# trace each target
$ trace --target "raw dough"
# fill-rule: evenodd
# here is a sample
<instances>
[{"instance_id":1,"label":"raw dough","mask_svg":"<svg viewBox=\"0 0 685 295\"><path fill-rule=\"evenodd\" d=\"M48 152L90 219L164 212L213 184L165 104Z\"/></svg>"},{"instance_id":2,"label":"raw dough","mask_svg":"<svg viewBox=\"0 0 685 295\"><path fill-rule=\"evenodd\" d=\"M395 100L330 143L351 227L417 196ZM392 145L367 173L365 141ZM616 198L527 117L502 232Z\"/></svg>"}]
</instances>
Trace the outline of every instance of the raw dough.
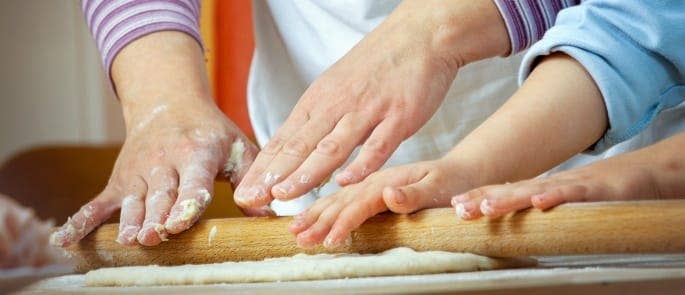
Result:
<instances>
[{"instance_id":1,"label":"raw dough","mask_svg":"<svg viewBox=\"0 0 685 295\"><path fill-rule=\"evenodd\" d=\"M86 273L86 286L132 286L177 285L282 281L314 280L361 277L441 273L483 270L531 265L535 263L528 259L495 259L473 254L436 251L417 252L409 248L397 248L375 255L343 254L332 255L328 254L309 255L299 254L292 257L267 259L262 261L230 262L214 264L173 266L140 266L99 269Z\"/></svg>"}]
</instances>

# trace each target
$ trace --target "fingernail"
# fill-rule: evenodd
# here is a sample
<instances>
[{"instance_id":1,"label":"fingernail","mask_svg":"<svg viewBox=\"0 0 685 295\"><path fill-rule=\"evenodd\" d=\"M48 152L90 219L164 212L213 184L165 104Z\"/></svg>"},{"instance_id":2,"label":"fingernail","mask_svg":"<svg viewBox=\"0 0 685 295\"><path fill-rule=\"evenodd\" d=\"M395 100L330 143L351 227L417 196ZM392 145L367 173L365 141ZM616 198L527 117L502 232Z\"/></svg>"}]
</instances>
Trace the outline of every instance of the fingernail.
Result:
<instances>
[{"instance_id":1,"label":"fingernail","mask_svg":"<svg viewBox=\"0 0 685 295\"><path fill-rule=\"evenodd\" d=\"M243 187L240 187L234 191L234 197L237 201L241 202L245 202L246 201L245 190Z\"/></svg>"},{"instance_id":2,"label":"fingernail","mask_svg":"<svg viewBox=\"0 0 685 295\"><path fill-rule=\"evenodd\" d=\"M198 195L201 197L205 204L209 202L211 199L211 195L207 189L201 189L199 190L198 191Z\"/></svg>"},{"instance_id":3,"label":"fingernail","mask_svg":"<svg viewBox=\"0 0 685 295\"><path fill-rule=\"evenodd\" d=\"M309 234L306 232L302 233L300 233L296 238L297 244L300 248L307 249L311 248L314 246L309 244L308 244L303 241L309 238Z\"/></svg>"},{"instance_id":4,"label":"fingernail","mask_svg":"<svg viewBox=\"0 0 685 295\"><path fill-rule=\"evenodd\" d=\"M50 237L49 241L51 245L59 247L63 246L64 242L64 233L60 230L53 232L50 236Z\"/></svg>"},{"instance_id":5,"label":"fingernail","mask_svg":"<svg viewBox=\"0 0 685 295\"><path fill-rule=\"evenodd\" d=\"M262 199L266 198L266 195L265 188L261 186L256 186L252 188L250 192L250 196L253 200L257 201L261 201Z\"/></svg>"},{"instance_id":6,"label":"fingernail","mask_svg":"<svg viewBox=\"0 0 685 295\"><path fill-rule=\"evenodd\" d=\"M290 226L292 228L298 228L302 226L304 222L301 220L296 220L292 222L291 221Z\"/></svg>"},{"instance_id":7,"label":"fingernail","mask_svg":"<svg viewBox=\"0 0 685 295\"><path fill-rule=\"evenodd\" d=\"M144 223L142 228L138 233L137 238L141 241L144 237L146 232L153 231L157 234L161 241L167 241L167 233L165 229L165 225L163 225L159 223Z\"/></svg>"},{"instance_id":8,"label":"fingernail","mask_svg":"<svg viewBox=\"0 0 685 295\"><path fill-rule=\"evenodd\" d=\"M50 244L61 247L68 245L79 233L83 233L84 228L76 229L71 223L71 218L68 218L67 224L55 232L51 234L50 239Z\"/></svg>"},{"instance_id":9,"label":"fingernail","mask_svg":"<svg viewBox=\"0 0 685 295\"><path fill-rule=\"evenodd\" d=\"M256 202L260 202L261 199L265 198L266 193L264 188L260 186L253 186L246 192L240 188L236 193L235 198L244 205L249 205Z\"/></svg>"},{"instance_id":10,"label":"fingernail","mask_svg":"<svg viewBox=\"0 0 685 295\"><path fill-rule=\"evenodd\" d=\"M337 241L330 235L324 240L323 244L325 248L336 248L338 245Z\"/></svg>"},{"instance_id":11,"label":"fingernail","mask_svg":"<svg viewBox=\"0 0 685 295\"><path fill-rule=\"evenodd\" d=\"M547 200L548 199L545 194L537 194L539 195L535 195L531 197L531 199L535 199L539 202L543 202Z\"/></svg>"},{"instance_id":12,"label":"fingernail","mask_svg":"<svg viewBox=\"0 0 685 295\"><path fill-rule=\"evenodd\" d=\"M189 199L182 201L180 204L182 208L181 214L180 218L179 216L180 221L186 222L191 220L199 213L200 209L200 203L195 199Z\"/></svg>"},{"instance_id":13,"label":"fingernail","mask_svg":"<svg viewBox=\"0 0 685 295\"><path fill-rule=\"evenodd\" d=\"M466 202L466 198L465 194L461 194L452 198L453 206L456 203L461 203Z\"/></svg>"},{"instance_id":14,"label":"fingernail","mask_svg":"<svg viewBox=\"0 0 685 295\"><path fill-rule=\"evenodd\" d=\"M123 245L127 245L132 243L136 238L140 230L140 227L136 226L127 225L120 229L116 242Z\"/></svg>"},{"instance_id":15,"label":"fingernail","mask_svg":"<svg viewBox=\"0 0 685 295\"><path fill-rule=\"evenodd\" d=\"M166 221L164 226L167 230L171 230L178 225L186 223L191 221L196 218L196 217L200 211L201 206L199 202L195 199L189 199L182 201L179 205L182 207L181 211L173 211Z\"/></svg>"},{"instance_id":16,"label":"fingernail","mask_svg":"<svg viewBox=\"0 0 685 295\"><path fill-rule=\"evenodd\" d=\"M167 234L167 233L164 226L160 224L156 224L153 229L158 235L161 241L168 241Z\"/></svg>"},{"instance_id":17,"label":"fingernail","mask_svg":"<svg viewBox=\"0 0 685 295\"><path fill-rule=\"evenodd\" d=\"M406 203L407 199L404 193L397 189L389 188L393 193L395 201L400 204Z\"/></svg>"},{"instance_id":18,"label":"fingernail","mask_svg":"<svg viewBox=\"0 0 685 295\"><path fill-rule=\"evenodd\" d=\"M490 215L494 213L494 210L489 203L487 199L484 199L481 203L480 208L481 212L485 215Z\"/></svg>"},{"instance_id":19,"label":"fingernail","mask_svg":"<svg viewBox=\"0 0 685 295\"><path fill-rule=\"evenodd\" d=\"M470 217L470 213L466 211L466 209L463 203L459 203L455 206L456 214L457 216L463 219L466 219Z\"/></svg>"}]
</instances>

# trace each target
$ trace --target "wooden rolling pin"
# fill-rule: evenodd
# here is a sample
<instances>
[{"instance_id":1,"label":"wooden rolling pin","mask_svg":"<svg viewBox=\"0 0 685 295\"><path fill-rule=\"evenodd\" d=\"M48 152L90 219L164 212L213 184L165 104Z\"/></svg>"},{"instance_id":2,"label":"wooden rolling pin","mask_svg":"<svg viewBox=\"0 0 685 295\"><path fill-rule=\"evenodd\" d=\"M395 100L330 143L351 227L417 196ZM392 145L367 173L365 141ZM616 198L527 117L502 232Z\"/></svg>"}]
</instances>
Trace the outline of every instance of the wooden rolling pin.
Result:
<instances>
[{"instance_id":1,"label":"wooden rolling pin","mask_svg":"<svg viewBox=\"0 0 685 295\"><path fill-rule=\"evenodd\" d=\"M483 218L472 221L463 221L457 218L452 209L431 209L408 215L383 214L372 218L352 234L351 244L335 252L377 253L395 247L404 246L419 250L441 250L457 252L470 252L489 256L504 257L581 254L632 253L685 253L685 200L670 201L609 202L565 204L548 211L528 210L496 219ZM259 260L269 257L288 256L303 252L312 253L329 252L320 247L304 251L296 246L294 237L286 230L292 218L286 217L270 218L242 218L212 219L199 222L188 231L168 238L170 240L154 247L134 246L124 247L115 242L118 230L118 224L105 224L78 244L66 249L76 262L79 272L107 266L144 265L150 264L169 265L192 264L247 260ZM210 234L215 226L216 230L210 242Z\"/></svg>"}]
</instances>

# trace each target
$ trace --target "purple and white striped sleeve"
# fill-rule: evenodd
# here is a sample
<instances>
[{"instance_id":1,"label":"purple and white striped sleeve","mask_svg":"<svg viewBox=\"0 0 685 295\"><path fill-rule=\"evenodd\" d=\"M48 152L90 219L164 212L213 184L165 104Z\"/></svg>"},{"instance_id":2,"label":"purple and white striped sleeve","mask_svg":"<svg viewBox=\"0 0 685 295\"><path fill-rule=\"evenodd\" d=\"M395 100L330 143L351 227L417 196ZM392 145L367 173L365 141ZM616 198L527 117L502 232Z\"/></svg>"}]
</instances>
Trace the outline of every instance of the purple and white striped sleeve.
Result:
<instances>
[{"instance_id":1,"label":"purple and white striped sleeve","mask_svg":"<svg viewBox=\"0 0 685 295\"><path fill-rule=\"evenodd\" d=\"M554 25L558 12L565 8L580 4L580 0L494 0L504 20L510 38L511 46L511 50L510 55L523 51L542 38L545 32Z\"/></svg>"},{"instance_id":2,"label":"purple and white striped sleeve","mask_svg":"<svg viewBox=\"0 0 685 295\"><path fill-rule=\"evenodd\" d=\"M108 74L113 60L117 53L129 43L143 36L154 32L171 30L184 32L192 36L201 44L199 29L199 21L200 5L199 0L82 0L81 7L88 25L102 57L102 61Z\"/></svg>"}]
</instances>

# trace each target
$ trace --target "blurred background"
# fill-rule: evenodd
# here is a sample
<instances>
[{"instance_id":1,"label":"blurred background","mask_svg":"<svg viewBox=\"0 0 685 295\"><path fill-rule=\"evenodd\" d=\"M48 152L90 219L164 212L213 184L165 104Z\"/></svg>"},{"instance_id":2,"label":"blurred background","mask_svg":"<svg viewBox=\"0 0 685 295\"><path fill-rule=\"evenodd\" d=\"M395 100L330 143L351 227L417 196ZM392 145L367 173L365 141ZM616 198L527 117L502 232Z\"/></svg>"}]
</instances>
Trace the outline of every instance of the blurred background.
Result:
<instances>
[{"instance_id":1,"label":"blurred background","mask_svg":"<svg viewBox=\"0 0 685 295\"><path fill-rule=\"evenodd\" d=\"M35 209L40 217L53 219L59 223L99 192L105 185L119 149L126 136L120 107L101 63L100 57L81 12L79 0L1 0L0 5L0 87L2 91L0 98L0 193L11 196L24 205ZM253 47L251 2L247 0L227 1L203 0L200 24L212 90L218 105L248 135L252 134L247 115L245 91ZM217 183L217 196L204 218L238 214L232 201L230 187L224 183Z\"/></svg>"},{"instance_id":2,"label":"blurred background","mask_svg":"<svg viewBox=\"0 0 685 295\"><path fill-rule=\"evenodd\" d=\"M12 155L30 147L46 144L79 143L111 143L122 142L124 138L124 128L119 107L104 73L99 56L80 10L79 1L3 0L0 4L0 60L0 88L2 92L0 110L0 162L4 162Z\"/></svg>"}]
</instances>

